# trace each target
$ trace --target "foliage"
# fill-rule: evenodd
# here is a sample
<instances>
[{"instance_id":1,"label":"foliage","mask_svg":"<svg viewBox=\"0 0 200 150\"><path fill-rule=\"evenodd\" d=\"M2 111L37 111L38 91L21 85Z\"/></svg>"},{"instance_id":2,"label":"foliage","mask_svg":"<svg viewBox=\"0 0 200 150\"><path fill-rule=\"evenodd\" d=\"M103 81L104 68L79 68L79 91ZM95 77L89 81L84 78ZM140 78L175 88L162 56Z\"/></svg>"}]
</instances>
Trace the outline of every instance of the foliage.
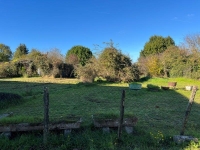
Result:
<instances>
[{"instance_id":1,"label":"foliage","mask_svg":"<svg viewBox=\"0 0 200 150\"><path fill-rule=\"evenodd\" d=\"M37 61L36 65L37 63L38 69L38 74L41 76L50 75L52 68L52 63L51 65L49 58L48 60L47 54L42 54L42 55L38 57Z\"/></svg>"},{"instance_id":2,"label":"foliage","mask_svg":"<svg viewBox=\"0 0 200 150\"><path fill-rule=\"evenodd\" d=\"M90 58L86 64L84 66L80 65L80 64L75 67L75 72L76 76L82 80L84 82L93 82L95 77L99 76L98 75L99 69L99 65L97 59L95 57L91 57L93 58Z\"/></svg>"},{"instance_id":3,"label":"foliage","mask_svg":"<svg viewBox=\"0 0 200 150\"><path fill-rule=\"evenodd\" d=\"M36 66L37 70L37 74L39 74L39 76L46 76L44 75L50 76L52 72L53 68L53 66L52 62L54 61L55 63L54 65L56 65L57 56L56 51L55 49L55 53L53 50L49 52L45 53L41 53L40 51L36 49L32 49L30 53L28 55L28 59L32 60ZM55 54L55 58L54 56Z\"/></svg>"},{"instance_id":4,"label":"foliage","mask_svg":"<svg viewBox=\"0 0 200 150\"><path fill-rule=\"evenodd\" d=\"M7 77L14 77L18 76L18 70L16 64L12 62L5 62L3 63L4 62L0 63L0 75L1 79L3 76L4 78Z\"/></svg>"},{"instance_id":5,"label":"foliage","mask_svg":"<svg viewBox=\"0 0 200 150\"><path fill-rule=\"evenodd\" d=\"M190 53L193 53L200 52L200 33L198 34L194 34L185 36L184 39L184 43L182 43L182 47L187 48L185 49L189 50Z\"/></svg>"},{"instance_id":6,"label":"foliage","mask_svg":"<svg viewBox=\"0 0 200 150\"><path fill-rule=\"evenodd\" d=\"M62 77L62 70L59 69L65 68L63 64L63 60L64 60L62 55L61 55L59 50L55 48L56 49L51 49L50 51L45 54L41 53L39 50L33 49L32 50L28 55L28 58L33 61L36 66L37 70L37 73L41 76L45 76L45 75L49 76L58 77L56 76Z\"/></svg>"},{"instance_id":7,"label":"foliage","mask_svg":"<svg viewBox=\"0 0 200 150\"><path fill-rule=\"evenodd\" d=\"M187 77L194 78L196 79L200 78L200 52L196 52L192 53L191 55L189 55L187 63L188 68L190 69L187 75Z\"/></svg>"},{"instance_id":8,"label":"foliage","mask_svg":"<svg viewBox=\"0 0 200 150\"><path fill-rule=\"evenodd\" d=\"M148 70L149 74L152 76L157 77L162 76L162 68L160 62L159 55L152 55L148 57L147 60L147 65L146 63Z\"/></svg>"},{"instance_id":9,"label":"foliage","mask_svg":"<svg viewBox=\"0 0 200 150\"><path fill-rule=\"evenodd\" d=\"M185 37L184 43L178 47L173 45L173 41L172 43L169 37L168 42L168 43L171 43L171 47L170 44L164 48L163 47L163 51L159 51L159 54L153 53L151 56L148 52L148 55L141 55L139 59L138 58L138 63L140 71L143 75L147 76L162 77L160 76L169 77L184 77L193 78L197 79L200 78L200 36L197 34L193 35L190 35ZM150 39L151 42L159 38L155 37L151 38ZM145 46L147 45L147 48L149 44L148 42ZM144 51L140 52L143 53Z\"/></svg>"},{"instance_id":10,"label":"foliage","mask_svg":"<svg viewBox=\"0 0 200 150\"><path fill-rule=\"evenodd\" d=\"M90 49L86 47L78 45L77 46L73 46L70 50L69 49L66 55L66 62L72 64L76 64L78 63L82 65L83 67L86 63L88 59L89 60L92 56L92 53ZM78 61L77 59L78 57Z\"/></svg>"},{"instance_id":11,"label":"foliage","mask_svg":"<svg viewBox=\"0 0 200 150\"><path fill-rule=\"evenodd\" d=\"M163 53L162 58L162 63L165 71L165 75L172 77L182 77L190 70L187 70L187 51L183 50L184 49L180 49L177 47L170 47Z\"/></svg>"},{"instance_id":12,"label":"foliage","mask_svg":"<svg viewBox=\"0 0 200 150\"><path fill-rule=\"evenodd\" d=\"M74 77L74 69L73 65L64 63L62 63L58 66L59 72L58 77L66 78L67 77Z\"/></svg>"},{"instance_id":13,"label":"foliage","mask_svg":"<svg viewBox=\"0 0 200 150\"><path fill-rule=\"evenodd\" d=\"M121 81L126 82L138 81L140 78L140 72L137 64L133 64L129 67L126 67L122 69L120 73L119 73Z\"/></svg>"},{"instance_id":14,"label":"foliage","mask_svg":"<svg viewBox=\"0 0 200 150\"><path fill-rule=\"evenodd\" d=\"M169 47L168 47L166 51L162 53L161 57L161 61L163 68L164 72L164 76L167 77L169 77L170 73L170 70L180 62L182 62L184 58L183 58L185 54L183 50L182 52L177 46L171 46Z\"/></svg>"},{"instance_id":15,"label":"foliage","mask_svg":"<svg viewBox=\"0 0 200 150\"><path fill-rule=\"evenodd\" d=\"M58 77L56 76L62 77L62 75L60 71L59 67L64 61L64 59L59 50L55 48L56 49L52 49L49 53L48 51L47 57L52 66L51 75L53 75L53 77Z\"/></svg>"},{"instance_id":16,"label":"foliage","mask_svg":"<svg viewBox=\"0 0 200 150\"><path fill-rule=\"evenodd\" d=\"M151 55L147 57L141 57L138 59L138 63L140 72L146 76L156 77L160 77L163 76L163 69L161 65L160 59L160 55Z\"/></svg>"},{"instance_id":17,"label":"foliage","mask_svg":"<svg viewBox=\"0 0 200 150\"><path fill-rule=\"evenodd\" d=\"M140 74L141 75L145 77L150 77L148 70L147 63L148 63L147 58L142 56L143 57L139 57L138 62L138 66Z\"/></svg>"},{"instance_id":18,"label":"foliage","mask_svg":"<svg viewBox=\"0 0 200 150\"><path fill-rule=\"evenodd\" d=\"M42 61L40 59L42 55L39 51L34 50L29 54L24 56L9 62L10 63L1 63L0 68L1 66L0 76L3 77L17 77L22 76L27 77L36 76L37 74L37 68L38 63Z\"/></svg>"},{"instance_id":19,"label":"foliage","mask_svg":"<svg viewBox=\"0 0 200 150\"><path fill-rule=\"evenodd\" d=\"M27 55L27 59L31 61L32 63L33 66L34 64L34 70L35 68L34 72L35 70L34 74L41 75L40 72L40 65L44 60L45 62L43 55L40 51L36 49L32 49L30 53Z\"/></svg>"},{"instance_id":20,"label":"foliage","mask_svg":"<svg viewBox=\"0 0 200 150\"><path fill-rule=\"evenodd\" d=\"M144 48L140 53L140 58L141 56L145 56L145 57L150 55L159 54L165 51L167 48L168 47L172 45L175 45L175 43L173 39L169 36L165 38L165 37L154 35L153 37L152 35L147 43L145 43Z\"/></svg>"},{"instance_id":21,"label":"foliage","mask_svg":"<svg viewBox=\"0 0 200 150\"><path fill-rule=\"evenodd\" d=\"M79 64L79 59L76 54L70 54L67 58L67 63L72 65L75 66L78 64Z\"/></svg>"},{"instance_id":22,"label":"foliage","mask_svg":"<svg viewBox=\"0 0 200 150\"><path fill-rule=\"evenodd\" d=\"M13 60L16 59L23 57L23 56L28 54L28 50L25 44L20 44L16 50L13 57Z\"/></svg>"},{"instance_id":23,"label":"foliage","mask_svg":"<svg viewBox=\"0 0 200 150\"><path fill-rule=\"evenodd\" d=\"M45 76L62 77L73 77L73 73L72 73L74 68L73 67L71 64L68 64L64 63L64 59L59 50L60 49L55 48L51 50L45 54L40 52L40 51L36 49L32 49L30 53L28 55L28 59L30 59L34 64L36 68L37 72L40 76Z\"/></svg>"},{"instance_id":24,"label":"foliage","mask_svg":"<svg viewBox=\"0 0 200 150\"><path fill-rule=\"evenodd\" d=\"M28 58L34 61L35 62L37 62L39 57L43 55L42 54L39 50L35 49L32 49L28 55Z\"/></svg>"},{"instance_id":25,"label":"foliage","mask_svg":"<svg viewBox=\"0 0 200 150\"><path fill-rule=\"evenodd\" d=\"M11 59L12 53L12 52L9 46L2 44L0 44L0 62L10 61L9 60Z\"/></svg>"},{"instance_id":26,"label":"foliage","mask_svg":"<svg viewBox=\"0 0 200 150\"><path fill-rule=\"evenodd\" d=\"M17 68L17 74L18 76L29 77L35 76L37 73L37 69L33 61L31 60L27 57L23 57L21 58L20 58L14 61L12 61L15 65Z\"/></svg>"},{"instance_id":27,"label":"foliage","mask_svg":"<svg viewBox=\"0 0 200 150\"><path fill-rule=\"evenodd\" d=\"M165 76L169 77L181 77L196 78L196 79L200 78L200 52L199 48L200 42L199 43L200 36L198 35L191 35L185 37L185 41L179 47L175 46L168 47L166 51L162 53L162 61L163 69L165 73Z\"/></svg>"},{"instance_id":28,"label":"foliage","mask_svg":"<svg viewBox=\"0 0 200 150\"><path fill-rule=\"evenodd\" d=\"M136 65L132 65L130 57L127 56L121 53L121 51L120 51L114 47L112 41L111 41L110 45L103 50L100 54L98 58L99 59L100 67L101 70L99 76L105 77L107 81L123 81L125 82L132 81L136 78L137 78L138 71Z\"/></svg>"},{"instance_id":29,"label":"foliage","mask_svg":"<svg viewBox=\"0 0 200 150\"><path fill-rule=\"evenodd\" d=\"M188 35L184 38L184 42L181 46L181 48L187 51L189 55L188 57L187 66L190 67L189 73L191 73L187 76L193 78L200 78L200 34L194 34L192 35Z\"/></svg>"}]
</instances>

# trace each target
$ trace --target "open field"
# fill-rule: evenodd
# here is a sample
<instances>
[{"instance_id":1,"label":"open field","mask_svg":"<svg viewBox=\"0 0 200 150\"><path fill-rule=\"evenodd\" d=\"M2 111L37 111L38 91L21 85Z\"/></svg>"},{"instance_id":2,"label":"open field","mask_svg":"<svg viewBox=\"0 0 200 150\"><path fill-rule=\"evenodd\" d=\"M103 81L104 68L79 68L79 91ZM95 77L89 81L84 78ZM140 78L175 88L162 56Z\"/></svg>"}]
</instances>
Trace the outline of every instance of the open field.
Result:
<instances>
[{"instance_id":1,"label":"open field","mask_svg":"<svg viewBox=\"0 0 200 150\"><path fill-rule=\"evenodd\" d=\"M0 120L0 124L18 123L25 122L38 122L43 120L43 91L44 87L48 87L49 91L49 97L50 101L49 108L50 121L61 119L66 116L70 115L82 117L81 131L70 134L71 139L67 142L68 138L63 136L55 138L53 134L51 138L60 139L60 141L55 142L52 147L58 147L61 149L69 148L70 149L76 148L83 149L116 149L120 147L119 149L147 149L161 148L172 149L186 149L188 145L199 146L199 143L187 143L180 145L176 145L172 140L173 135L178 135L180 132L187 104L191 94L191 91L185 91L185 85L196 85L200 88L200 81L181 78L172 79L156 78L141 82L142 86L142 89L137 91L133 90L130 90L127 83L116 83L96 82L92 84L84 84L75 79L60 79L38 78L15 78L11 79L0 79L0 92L17 94L24 98L18 101L12 101L8 103L2 103L1 100L0 114L13 112L13 116ZM92 131L92 115L98 114L110 116L119 114L120 103L122 90L125 90L125 115L134 115L139 119L132 135L123 132L122 136L123 144L119 146L115 145L115 139L118 132L114 131L106 135L98 130ZM200 139L200 134L199 130L200 126L200 94L198 90L196 95L185 131L185 135L191 135ZM147 91L147 84L150 84L160 86L167 86L169 81L176 81L177 83L176 89L153 91ZM5 150L8 146L5 142L18 144L16 140L0 139L0 146L3 142L5 145ZM33 145L41 145L42 143L41 139L36 138L35 143L29 144L29 147ZM32 138L29 136L22 141L28 143L25 139Z\"/></svg>"}]
</instances>

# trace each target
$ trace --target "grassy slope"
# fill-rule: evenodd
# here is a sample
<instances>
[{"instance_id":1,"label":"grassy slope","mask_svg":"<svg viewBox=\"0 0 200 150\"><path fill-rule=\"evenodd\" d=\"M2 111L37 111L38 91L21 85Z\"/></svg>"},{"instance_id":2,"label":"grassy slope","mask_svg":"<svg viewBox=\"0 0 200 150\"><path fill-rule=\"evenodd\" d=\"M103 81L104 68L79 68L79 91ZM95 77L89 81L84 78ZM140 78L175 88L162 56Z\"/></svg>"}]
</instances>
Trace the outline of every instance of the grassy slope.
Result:
<instances>
[{"instance_id":1,"label":"grassy slope","mask_svg":"<svg viewBox=\"0 0 200 150\"><path fill-rule=\"evenodd\" d=\"M153 136L157 135L161 133L166 136L172 136L176 134L179 134L185 111L191 91L185 91L184 88L187 85L196 85L200 87L200 81L191 80L182 78L170 79L157 78L142 82L142 89L138 91L129 90L127 83L112 84L108 83L101 83L89 85L79 84L77 80L61 79L55 79L33 78L28 79L24 78L18 78L14 79L1 79L0 82L1 85L0 90L2 92L9 92L16 93L24 97L23 103L12 105L7 108L0 110L0 114L5 113L13 112L14 115L10 118L1 120L1 122L33 122L37 120L42 120L43 116L43 87L45 86L49 88L50 98L50 116L51 120L72 114L83 118L83 125L87 126L91 124L91 115L96 114L112 114L119 115L119 107L122 89L126 91L125 106L125 114L133 114L138 117L139 120L137 126L138 129L147 133L153 133ZM186 134L200 137L200 135L197 131L200 126L199 113L200 115L200 94L198 90L187 125ZM155 92L147 91L146 86L150 84L161 86L167 86L169 81L177 81L177 90L172 90Z\"/></svg>"}]
</instances>

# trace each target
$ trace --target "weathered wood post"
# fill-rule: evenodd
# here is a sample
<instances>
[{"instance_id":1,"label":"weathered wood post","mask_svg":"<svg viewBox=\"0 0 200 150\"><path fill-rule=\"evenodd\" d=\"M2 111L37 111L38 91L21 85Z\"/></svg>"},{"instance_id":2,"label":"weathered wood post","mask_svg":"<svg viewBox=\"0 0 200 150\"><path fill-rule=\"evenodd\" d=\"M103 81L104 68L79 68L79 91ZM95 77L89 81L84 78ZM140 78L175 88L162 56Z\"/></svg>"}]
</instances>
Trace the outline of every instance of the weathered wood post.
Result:
<instances>
[{"instance_id":1,"label":"weathered wood post","mask_svg":"<svg viewBox=\"0 0 200 150\"><path fill-rule=\"evenodd\" d=\"M180 134L180 135L184 135L185 125L186 127L187 120L189 116L193 102L196 94L197 88L198 90L197 86L194 86L192 90L191 96L190 97L189 102L187 106L184 119L182 128Z\"/></svg>"},{"instance_id":2,"label":"weathered wood post","mask_svg":"<svg viewBox=\"0 0 200 150\"><path fill-rule=\"evenodd\" d=\"M44 103L44 124L43 137L43 141L44 145L47 145L47 142L49 130L49 95L48 88L46 87L44 87L44 97L43 95Z\"/></svg>"},{"instance_id":3,"label":"weathered wood post","mask_svg":"<svg viewBox=\"0 0 200 150\"><path fill-rule=\"evenodd\" d=\"M120 119L119 117L120 121L119 119L118 132L118 140L120 140L121 135L122 131L123 121L124 113L124 109L125 95L125 90L123 90L122 93L121 101L120 110Z\"/></svg>"}]
</instances>

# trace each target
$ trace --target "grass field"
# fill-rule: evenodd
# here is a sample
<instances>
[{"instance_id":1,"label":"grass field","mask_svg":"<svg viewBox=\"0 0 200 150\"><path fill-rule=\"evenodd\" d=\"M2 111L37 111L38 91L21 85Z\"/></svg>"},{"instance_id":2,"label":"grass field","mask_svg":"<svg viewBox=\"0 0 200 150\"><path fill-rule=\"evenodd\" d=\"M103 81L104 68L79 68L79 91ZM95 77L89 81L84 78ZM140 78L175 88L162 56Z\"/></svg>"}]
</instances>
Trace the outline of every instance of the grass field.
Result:
<instances>
[{"instance_id":1,"label":"grass field","mask_svg":"<svg viewBox=\"0 0 200 150\"><path fill-rule=\"evenodd\" d=\"M20 95L23 99L19 100L13 100L6 103L1 101L0 114L13 112L12 116L0 120L0 124L18 123L25 122L39 122L43 120L43 102L43 90L46 86L49 90L49 99L50 97L49 111L50 121L57 120L69 115L78 116L83 120L80 131L74 131L69 136L57 135L53 134L49 137L50 145L49 143L50 149L129 149L199 149L200 143L187 142L179 145L175 144L172 139L173 135L178 135L181 129L186 108L192 91L185 91L185 85L195 85L200 87L200 81L182 78L154 78L141 82L142 86L142 89L137 91L133 90L130 90L127 83L118 83L96 82L92 84L84 84L75 79L61 79L39 78L14 78L10 79L0 79L0 93L11 93ZM120 103L122 90L125 90L125 115L133 115L137 117L138 121L133 134L122 133L122 144L116 144L117 131L113 130L110 134L105 134L100 130L93 129L91 116L97 114L110 116L119 114ZM13 149L13 147L20 149L37 149L42 148L42 137L31 134L29 135L18 135L15 139L11 140L4 138L0 138L0 143L3 149ZM198 132L200 127L200 94L198 90L196 95L185 131L185 135L191 135L200 139L200 132ZM147 85L150 84L159 86L167 86L170 81L176 81L177 83L176 89L153 91L147 90ZM26 146L21 147L22 144Z\"/></svg>"}]
</instances>

